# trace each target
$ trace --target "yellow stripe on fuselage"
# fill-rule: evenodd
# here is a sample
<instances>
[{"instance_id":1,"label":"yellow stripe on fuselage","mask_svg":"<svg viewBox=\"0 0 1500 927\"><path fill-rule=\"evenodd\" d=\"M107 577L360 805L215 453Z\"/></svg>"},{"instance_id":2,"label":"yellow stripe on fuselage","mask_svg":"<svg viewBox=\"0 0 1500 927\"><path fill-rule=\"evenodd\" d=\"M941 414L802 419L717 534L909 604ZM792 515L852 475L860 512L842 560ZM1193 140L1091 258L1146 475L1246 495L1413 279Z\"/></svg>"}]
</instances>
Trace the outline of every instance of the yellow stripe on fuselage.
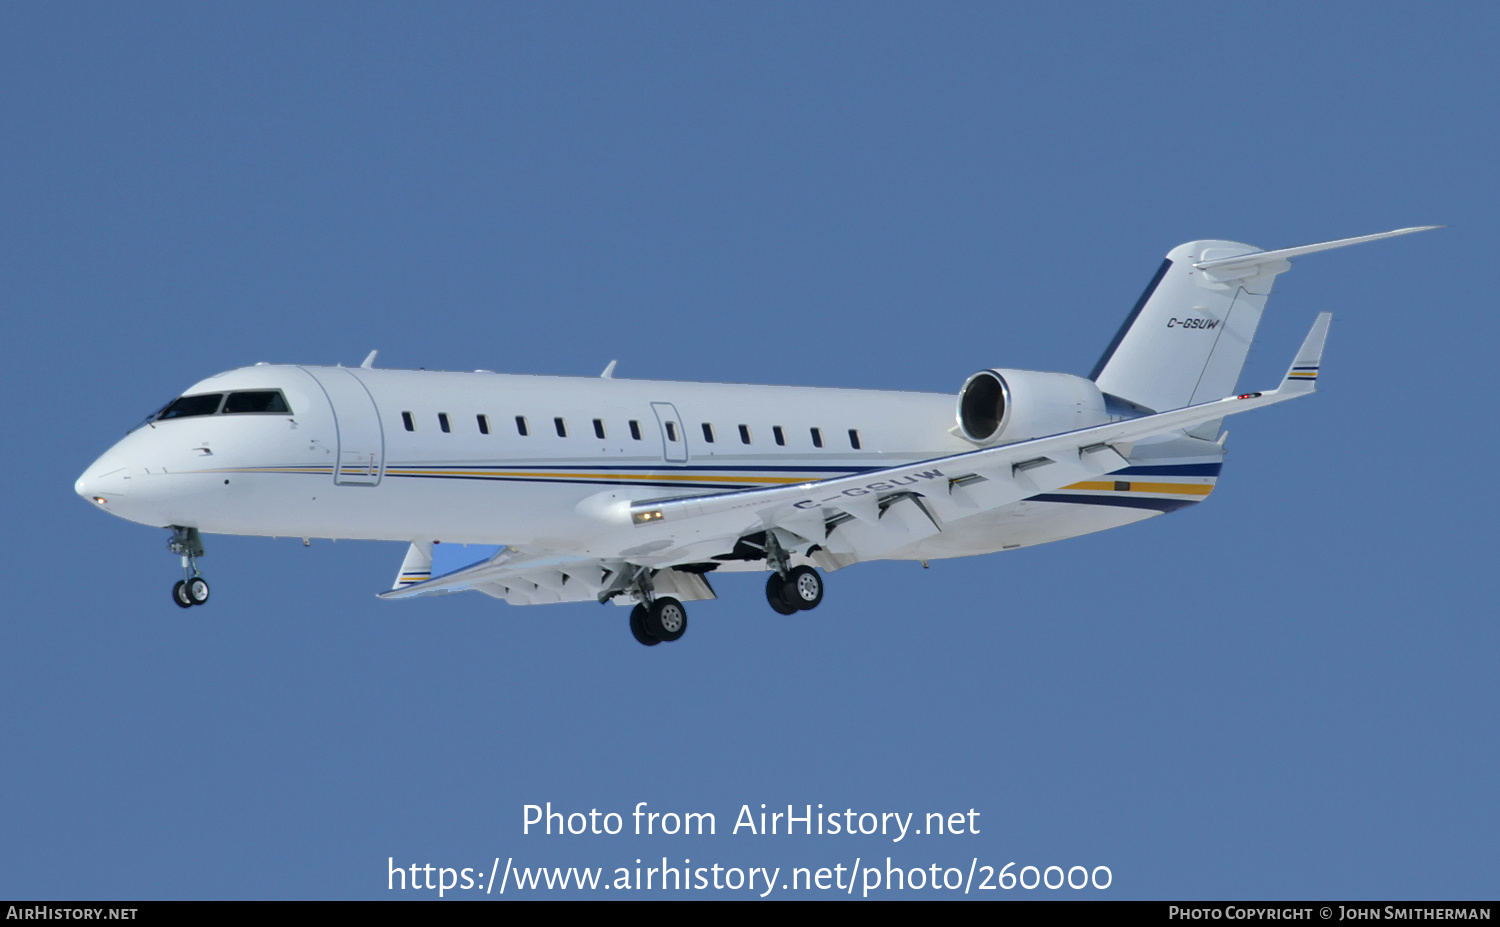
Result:
<instances>
[{"instance_id":1,"label":"yellow stripe on fuselage","mask_svg":"<svg viewBox=\"0 0 1500 927\"><path fill-rule=\"evenodd\" d=\"M1085 481L1063 487L1064 490L1108 491L1137 492L1166 494L1209 495L1213 490L1213 484L1190 484L1128 481L1124 490L1117 489L1116 481Z\"/></svg>"}]
</instances>

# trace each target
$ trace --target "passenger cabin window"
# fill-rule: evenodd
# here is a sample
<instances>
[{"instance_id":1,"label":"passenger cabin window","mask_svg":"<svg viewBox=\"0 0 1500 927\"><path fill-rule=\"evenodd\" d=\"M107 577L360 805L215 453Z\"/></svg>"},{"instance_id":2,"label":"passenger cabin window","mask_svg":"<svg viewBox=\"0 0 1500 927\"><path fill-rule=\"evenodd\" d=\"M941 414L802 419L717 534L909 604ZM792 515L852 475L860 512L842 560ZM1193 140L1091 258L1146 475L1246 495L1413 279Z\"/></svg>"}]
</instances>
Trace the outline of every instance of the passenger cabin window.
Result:
<instances>
[{"instance_id":1,"label":"passenger cabin window","mask_svg":"<svg viewBox=\"0 0 1500 927\"><path fill-rule=\"evenodd\" d=\"M597 438L602 440L606 437L606 433L604 424L602 419L593 419L594 432Z\"/></svg>"},{"instance_id":2,"label":"passenger cabin window","mask_svg":"<svg viewBox=\"0 0 1500 927\"><path fill-rule=\"evenodd\" d=\"M714 443L715 439L713 428L711 424L706 422L701 425L705 442L710 443Z\"/></svg>"},{"instance_id":3,"label":"passenger cabin window","mask_svg":"<svg viewBox=\"0 0 1500 927\"><path fill-rule=\"evenodd\" d=\"M859 434L857 429L849 429L848 434L851 447L856 450L861 449L861 443Z\"/></svg>"},{"instance_id":4,"label":"passenger cabin window","mask_svg":"<svg viewBox=\"0 0 1500 927\"><path fill-rule=\"evenodd\" d=\"M521 415L516 415L515 420L517 431L520 436L528 436L528 427L526 417Z\"/></svg>"},{"instance_id":5,"label":"passenger cabin window","mask_svg":"<svg viewBox=\"0 0 1500 927\"><path fill-rule=\"evenodd\" d=\"M632 439L639 441L642 440L642 435L640 425L638 420L630 420L629 424L629 428Z\"/></svg>"},{"instance_id":6,"label":"passenger cabin window","mask_svg":"<svg viewBox=\"0 0 1500 927\"><path fill-rule=\"evenodd\" d=\"M677 431L675 422L669 421L665 423L666 431L669 441L674 442L678 441Z\"/></svg>"},{"instance_id":7,"label":"passenger cabin window","mask_svg":"<svg viewBox=\"0 0 1500 927\"><path fill-rule=\"evenodd\" d=\"M786 442L782 426L777 425L772 427L774 442L779 446L785 446Z\"/></svg>"},{"instance_id":8,"label":"passenger cabin window","mask_svg":"<svg viewBox=\"0 0 1500 927\"><path fill-rule=\"evenodd\" d=\"M748 445L752 443L751 433L748 425L744 424L739 424L738 429L742 444Z\"/></svg>"},{"instance_id":9,"label":"passenger cabin window","mask_svg":"<svg viewBox=\"0 0 1500 927\"><path fill-rule=\"evenodd\" d=\"M813 427L809 430L814 447L821 448L823 447L823 440L820 428L816 427Z\"/></svg>"},{"instance_id":10,"label":"passenger cabin window","mask_svg":"<svg viewBox=\"0 0 1500 927\"><path fill-rule=\"evenodd\" d=\"M407 411L403 411L401 414L405 430L409 432L414 432L415 428L413 416L411 412Z\"/></svg>"},{"instance_id":11,"label":"passenger cabin window","mask_svg":"<svg viewBox=\"0 0 1500 927\"><path fill-rule=\"evenodd\" d=\"M224 396L223 392L181 397L169 404L157 415L155 420L160 421L184 417L208 415L216 414Z\"/></svg>"},{"instance_id":12,"label":"passenger cabin window","mask_svg":"<svg viewBox=\"0 0 1500 927\"><path fill-rule=\"evenodd\" d=\"M443 433L450 433L450 424L448 416L446 413L438 413L438 417L440 429Z\"/></svg>"},{"instance_id":13,"label":"passenger cabin window","mask_svg":"<svg viewBox=\"0 0 1500 927\"><path fill-rule=\"evenodd\" d=\"M254 391L237 391L229 394L222 411L226 413L274 413L287 414L291 411L281 391L277 390L258 390Z\"/></svg>"},{"instance_id":14,"label":"passenger cabin window","mask_svg":"<svg viewBox=\"0 0 1500 927\"><path fill-rule=\"evenodd\" d=\"M565 421L563 417L554 417L554 423L556 432L559 437L567 437L567 433Z\"/></svg>"},{"instance_id":15,"label":"passenger cabin window","mask_svg":"<svg viewBox=\"0 0 1500 927\"><path fill-rule=\"evenodd\" d=\"M486 415L482 414L478 414L476 417L478 428L481 434L488 435L490 431L488 420Z\"/></svg>"}]
</instances>

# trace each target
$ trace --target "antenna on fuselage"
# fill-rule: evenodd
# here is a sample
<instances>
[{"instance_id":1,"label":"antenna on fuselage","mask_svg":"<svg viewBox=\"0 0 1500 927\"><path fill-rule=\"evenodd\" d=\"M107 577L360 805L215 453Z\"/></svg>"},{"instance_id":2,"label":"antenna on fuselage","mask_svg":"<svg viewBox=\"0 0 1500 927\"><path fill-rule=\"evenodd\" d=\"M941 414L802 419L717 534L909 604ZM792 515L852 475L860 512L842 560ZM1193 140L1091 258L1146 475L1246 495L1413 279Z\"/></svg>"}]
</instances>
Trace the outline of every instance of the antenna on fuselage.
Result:
<instances>
[{"instance_id":1,"label":"antenna on fuselage","mask_svg":"<svg viewBox=\"0 0 1500 927\"><path fill-rule=\"evenodd\" d=\"M360 365L361 369L373 369L373 365L378 353L378 349L376 350L372 350Z\"/></svg>"},{"instance_id":2,"label":"antenna on fuselage","mask_svg":"<svg viewBox=\"0 0 1500 927\"><path fill-rule=\"evenodd\" d=\"M618 361L616 360L611 360L600 376L601 378L608 379L612 379L615 368Z\"/></svg>"}]
</instances>

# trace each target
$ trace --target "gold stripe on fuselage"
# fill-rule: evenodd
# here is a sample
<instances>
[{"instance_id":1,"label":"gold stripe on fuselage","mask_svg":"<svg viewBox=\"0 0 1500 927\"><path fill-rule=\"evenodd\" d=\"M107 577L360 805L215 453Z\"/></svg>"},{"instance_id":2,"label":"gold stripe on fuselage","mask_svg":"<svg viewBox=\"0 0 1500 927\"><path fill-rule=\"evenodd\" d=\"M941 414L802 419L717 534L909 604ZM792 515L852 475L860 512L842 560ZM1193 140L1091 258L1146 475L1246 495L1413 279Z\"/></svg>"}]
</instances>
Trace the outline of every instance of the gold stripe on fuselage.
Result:
<instances>
[{"instance_id":1,"label":"gold stripe on fuselage","mask_svg":"<svg viewBox=\"0 0 1500 927\"><path fill-rule=\"evenodd\" d=\"M1209 495L1213 490L1213 484L1190 484L1128 481L1125 489L1117 489L1117 483L1112 481L1084 481L1061 488L1065 490L1076 490L1120 492L1137 492L1166 494Z\"/></svg>"}]
</instances>

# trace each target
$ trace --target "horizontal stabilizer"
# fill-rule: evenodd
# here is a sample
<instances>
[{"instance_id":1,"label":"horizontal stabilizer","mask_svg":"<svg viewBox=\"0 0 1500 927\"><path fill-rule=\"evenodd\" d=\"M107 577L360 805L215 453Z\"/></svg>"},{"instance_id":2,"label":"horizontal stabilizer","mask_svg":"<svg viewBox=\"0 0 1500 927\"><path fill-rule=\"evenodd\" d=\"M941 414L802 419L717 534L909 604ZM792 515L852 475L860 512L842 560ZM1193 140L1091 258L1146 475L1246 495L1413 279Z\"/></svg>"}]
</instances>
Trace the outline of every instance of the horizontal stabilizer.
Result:
<instances>
[{"instance_id":1,"label":"horizontal stabilizer","mask_svg":"<svg viewBox=\"0 0 1500 927\"><path fill-rule=\"evenodd\" d=\"M1423 226L1399 229L1386 232L1270 251L1262 251L1198 262L1193 265L1197 269L1206 271L1219 272L1241 269L1312 253L1439 228L1442 226Z\"/></svg>"}]
</instances>

